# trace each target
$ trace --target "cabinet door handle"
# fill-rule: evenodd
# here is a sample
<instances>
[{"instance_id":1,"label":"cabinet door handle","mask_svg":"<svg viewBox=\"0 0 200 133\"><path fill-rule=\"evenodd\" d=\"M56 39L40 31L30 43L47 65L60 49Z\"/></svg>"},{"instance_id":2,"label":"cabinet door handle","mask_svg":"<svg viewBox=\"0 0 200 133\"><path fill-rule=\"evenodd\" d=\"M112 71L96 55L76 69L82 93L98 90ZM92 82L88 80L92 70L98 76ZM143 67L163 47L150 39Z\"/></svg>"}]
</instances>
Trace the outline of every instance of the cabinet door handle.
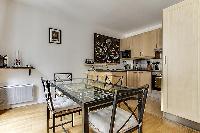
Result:
<instances>
[{"instance_id":1,"label":"cabinet door handle","mask_svg":"<svg viewBox=\"0 0 200 133\"><path fill-rule=\"evenodd\" d=\"M159 48L157 46L157 42L156 44L156 48Z\"/></svg>"},{"instance_id":2,"label":"cabinet door handle","mask_svg":"<svg viewBox=\"0 0 200 133\"><path fill-rule=\"evenodd\" d=\"M167 62L167 57L165 55L165 60L164 58L165 61L165 65Z\"/></svg>"},{"instance_id":3,"label":"cabinet door handle","mask_svg":"<svg viewBox=\"0 0 200 133\"><path fill-rule=\"evenodd\" d=\"M143 52L140 52L140 56L143 56Z\"/></svg>"}]
</instances>

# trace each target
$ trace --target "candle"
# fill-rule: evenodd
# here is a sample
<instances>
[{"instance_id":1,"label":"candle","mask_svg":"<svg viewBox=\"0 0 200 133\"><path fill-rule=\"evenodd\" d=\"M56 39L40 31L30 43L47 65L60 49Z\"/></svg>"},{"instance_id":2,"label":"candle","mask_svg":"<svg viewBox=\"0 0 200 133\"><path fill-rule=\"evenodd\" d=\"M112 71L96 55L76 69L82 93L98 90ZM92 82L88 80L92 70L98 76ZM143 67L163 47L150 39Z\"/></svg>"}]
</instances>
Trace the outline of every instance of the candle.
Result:
<instances>
[{"instance_id":1,"label":"candle","mask_svg":"<svg viewBox=\"0 0 200 133\"><path fill-rule=\"evenodd\" d=\"M19 57L19 50L17 50L16 53L16 58L18 61Z\"/></svg>"}]
</instances>

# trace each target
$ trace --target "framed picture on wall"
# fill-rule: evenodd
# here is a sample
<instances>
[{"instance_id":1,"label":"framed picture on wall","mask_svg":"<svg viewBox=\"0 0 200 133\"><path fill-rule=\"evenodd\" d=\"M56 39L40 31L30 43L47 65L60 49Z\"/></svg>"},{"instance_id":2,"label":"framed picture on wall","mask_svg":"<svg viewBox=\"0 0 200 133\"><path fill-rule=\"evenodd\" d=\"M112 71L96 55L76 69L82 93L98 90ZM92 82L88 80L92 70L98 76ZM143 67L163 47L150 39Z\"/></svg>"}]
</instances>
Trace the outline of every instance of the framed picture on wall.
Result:
<instances>
[{"instance_id":1,"label":"framed picture on wall","mask_svg":"<svg viewBox=\"0 0 200 133\"><path fill-rule=\"evenodd\" d=\"M49 28L49 43L60 44L61 44L61 38L62 40L61 35L61 30L57 29Z\"/></svg>"}]
</instances>

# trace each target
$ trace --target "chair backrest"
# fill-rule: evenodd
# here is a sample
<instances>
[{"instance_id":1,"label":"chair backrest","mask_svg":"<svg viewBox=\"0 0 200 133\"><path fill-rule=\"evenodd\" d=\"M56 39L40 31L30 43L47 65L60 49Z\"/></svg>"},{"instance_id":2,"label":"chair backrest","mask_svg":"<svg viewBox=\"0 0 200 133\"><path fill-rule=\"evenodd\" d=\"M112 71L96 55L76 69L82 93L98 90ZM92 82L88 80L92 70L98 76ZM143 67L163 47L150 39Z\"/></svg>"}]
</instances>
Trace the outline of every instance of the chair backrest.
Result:
<instances>
[{"instance_id":1,"label":"chair backrest","mask_svg":"<svg viewBox=\"0 0 200 133\"><path fill-rule=\"evenodd\" d=\"M113 89L114 86L117 86L122 87L123 83L123 78L125 77L121 76L111 75L110 76L106 75L105 80L104 89L107 90Z\"/></svg>"},{"instance_id":2,"label":"chair backrest","mask_svg":"<svg viewBox=\"0 0 200 133\"><path fill-rule=\"evenodd\" d=\"M72 73L54 73L54 81L55 83L62 82L71 82L72 80Z\"/></svg>"},{"instance_id":3,"label":"chair backrest","mask_svg":"<svg viewBox=\"0 0 200 133\"><path fill-rule=\"evenodd\" d=\"M123 79L124 77L123 76L111 75L110 76L106 75L105 79L105 83L116 85L118 85L122 86L123 84ZM111 79L112 78L114 79Z\"/></svg>"},{"instance_id":4,"label":"chair backrest","mask_svg":"<svg viewBox=\"0 0 200 133\"><path fill-rule=\"evenodd\" d=\"M120 87L121 89L119 90L115 90L115 92L113 104L112 114L111 118L110 129L109 133L113 133L114 124L115 122L115 118L117 106L118 103L123 102L130 112L131 112L132 116L136 118L138 122L138 125L142 125L143 120L143 116L146 102L148 91L149 85L147 85L137 88L130 89L125 87ZM138 102L138 104L134 110L130 107L126 101L131 100L131 99L139 101ZM137 108L139 113L138 114L138 118L135 113L135 112ZM122 95L126 95L127 97L123 99L121 99ZM125 122L124 125L120 128L118 132L127 124ZM128 121L129 120L125 121L128 122Z\"/></svg>"},{"instance_id":5,"label":"chair backrest","mask_svg":"<svg viewBox=\"0 0 200 133\"><path fill-rule=\"evenodd\" d=\"M41 77L42 84L44 89L45 98L46 98L47 105L49 109L49 110L54 111L53 101L52 101L51 86L50 81L46 80L45 80Z\"/></svg>"}]
</instances>

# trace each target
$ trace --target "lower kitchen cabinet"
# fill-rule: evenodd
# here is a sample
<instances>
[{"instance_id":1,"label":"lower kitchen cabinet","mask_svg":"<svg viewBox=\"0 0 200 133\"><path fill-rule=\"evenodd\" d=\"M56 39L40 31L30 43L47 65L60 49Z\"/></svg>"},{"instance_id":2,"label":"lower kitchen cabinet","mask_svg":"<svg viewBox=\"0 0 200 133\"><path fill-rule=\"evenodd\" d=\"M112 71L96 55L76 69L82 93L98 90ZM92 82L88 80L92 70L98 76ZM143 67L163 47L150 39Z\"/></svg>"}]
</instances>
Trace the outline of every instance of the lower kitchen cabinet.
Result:
<instances>
[{"instance_id":1,"label":"lower kitchen cabinet","mask_svg":"<svg viewBox=\"0 0 200 133\"><path fill-rule=\"evenodd\" d=\"M134 87L138 87L138 78L139 80L138 76L139 78L138 73L137 71L128 71L127 74L127 87L131 87L130 88Z\"/></svg>"},{"instance_id":2,"label":"lower kitchen cabinet","mask_svg":"<svg viewBox=\"0 0 200 133\"><path fill-rule=\"evenodd\" d=\"M128 71L127 74L127 87L133 88L135 87L139 87L144 85L147 84L149 85L149 91L151 91L151 72L145 71Z\"/></svg>"}]
</instances>

